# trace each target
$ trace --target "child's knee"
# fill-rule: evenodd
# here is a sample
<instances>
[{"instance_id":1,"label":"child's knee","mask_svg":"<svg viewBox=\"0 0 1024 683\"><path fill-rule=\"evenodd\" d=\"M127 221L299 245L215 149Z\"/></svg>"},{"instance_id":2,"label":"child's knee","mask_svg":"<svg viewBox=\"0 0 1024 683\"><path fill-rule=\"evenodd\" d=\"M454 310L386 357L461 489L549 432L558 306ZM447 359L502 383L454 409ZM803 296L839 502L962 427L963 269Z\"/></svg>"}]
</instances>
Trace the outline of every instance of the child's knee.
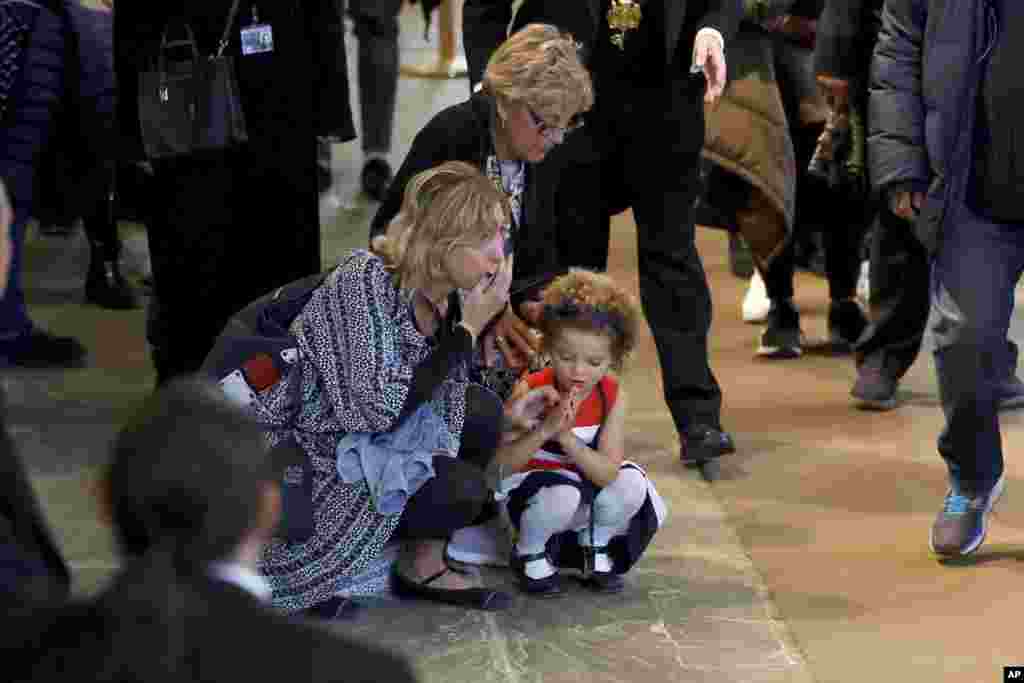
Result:
<instances>
[{"instance_id":1,"label":"child's knee","mask_svg":"<svg viewBox=\"0 0 1024 683\"><path fill-rule=\"evenodd\" d=\"M595 523L602 525L612 525L617 522L622 522L632 517L642 506L647 494L647 484L645 476L638 470L630 467L620 470L618 477L598 494L594 501L594 511Z\"/></svg>"},{"instance_id":2,"label":"child's knee","mask_svg":"<svg viewBox=\"0 0 1024 683\"><path fill-rule=\"evenodd\" d=\"M579 489L573 486L563 485L544 487L534 495L530 508L537 507L547 519L554 521L563 521L567 525L575 514L581 502L581 495Z\"/></svg>"}]
</instances>

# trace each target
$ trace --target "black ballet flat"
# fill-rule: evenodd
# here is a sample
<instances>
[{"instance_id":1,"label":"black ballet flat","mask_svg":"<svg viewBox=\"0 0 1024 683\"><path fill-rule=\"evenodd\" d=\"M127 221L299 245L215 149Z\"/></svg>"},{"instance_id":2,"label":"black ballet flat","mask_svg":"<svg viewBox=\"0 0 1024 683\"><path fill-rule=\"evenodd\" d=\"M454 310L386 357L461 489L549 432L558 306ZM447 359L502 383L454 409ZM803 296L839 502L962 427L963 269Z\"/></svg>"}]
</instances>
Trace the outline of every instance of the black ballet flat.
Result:
<instances>
[{"instance_id":1,"label":"black ballet flat","mask_svg":"<svg viewBox=\"0 0 1024 683\"><path fill-rule=\"evenodd\" d=\"M554 597L562 594L563 590L560 577L557 571L547 577L536 579L529 577L525 571L525 567L528 562L543 559L550 559L545 552L526 555L519 555L513 551L510 564L516 573L521 587L524 592L540 597Z\"/></svg>"},{"instance_id":2,"label":"black ballet flat","mask_svg":"<svg viewBox=\"0 0 1024 683\"><path fill-rule=\"evenodd\" d=\"M596 592L609 594L621 592L625 587L625 582L621 575L610 572L602 572L594 570L596 554L607 554L608 546L595 546L593 547L584 547L586 570L581 580L585 586Z\"/></svg>"},{"instance_id":3,"label":"black ballet flat","mask_svg":"<svg viewBox=\"0 0 1024 683\"><path fill-rule=\"evenodd\" d=\"M446 574L455 570L447 566L446 568L421 582L414 581L403 576L396 570L393 575L395 591L400 597L417 598L469 608L491 611L507 609L512 603L512 598L508 593L487 588L447 589L436 588L428 585Z\"/></svg>"}]
</instances>

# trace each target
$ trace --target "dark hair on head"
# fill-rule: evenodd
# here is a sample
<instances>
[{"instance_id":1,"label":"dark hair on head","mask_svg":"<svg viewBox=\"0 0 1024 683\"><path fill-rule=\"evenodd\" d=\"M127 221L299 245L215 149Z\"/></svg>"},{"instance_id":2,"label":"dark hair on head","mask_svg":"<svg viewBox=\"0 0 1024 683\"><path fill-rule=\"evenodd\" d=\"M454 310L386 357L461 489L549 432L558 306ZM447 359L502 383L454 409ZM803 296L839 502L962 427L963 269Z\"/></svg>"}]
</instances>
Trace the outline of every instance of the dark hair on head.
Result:
<instances>
[{"instance_id":1,"label":"dark hair on head","mask_svg":"<svg viewBox=\"0 0 1024 683\"><path fill-rule=\"evenodd\" d=\"M261 520L265 488L274 478L265 430L241 408L230 402L215 382L192 377L173 380L147 399L114 441L112 461L106 473L106 490L118 540L127 561L124 569L90 611L96 625L67 662L76 663L66 671L88 671L91 681L151 680L170 681L192 680L188 623L207 614L208 606L197 588L206 581L210 562L228 560Z\"/></svg>"},{"instance_id":2,"label":"dark hair on head","mask_svg":"<svg viewBox=\"0 0 1024 683\"><path fill-rule=\"evenodd\" d=\"M555 279L542 291L543 310L539 326L546 347L556 338L560 329L568 327L606 335L611 343L612 369L621 372L636 346L642 316L637 299L606 274L574 268L566 274Z\"/></svg>"},{"instance_id":3,"label":"dark hair on head","mask_svg":"<svg viewBox=\"0 0 1024 683\"><path fill-rule=\"evenodd\" d=\"M150 397L117 437L107 475L109 499L116 530L123 551L130 556L142 556L159 544L173 549L176 561L199 565L230 556L258 517L262 485L273 479L265 430L241 408L230 402L216 383L192 377L173 381Z\"/></svg>"}]
</instances>

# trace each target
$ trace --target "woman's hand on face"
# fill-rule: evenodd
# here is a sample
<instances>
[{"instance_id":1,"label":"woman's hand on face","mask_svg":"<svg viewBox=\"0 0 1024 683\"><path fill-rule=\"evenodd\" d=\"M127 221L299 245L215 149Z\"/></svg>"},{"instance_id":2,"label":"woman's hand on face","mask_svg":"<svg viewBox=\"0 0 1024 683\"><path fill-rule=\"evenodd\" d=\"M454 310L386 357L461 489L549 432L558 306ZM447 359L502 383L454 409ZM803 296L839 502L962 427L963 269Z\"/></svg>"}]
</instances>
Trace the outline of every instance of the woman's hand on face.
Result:
<instances>
[{"instance_id":1,"label":"woman's hand on face","mask_svg":"<svg viewBox=\"0 0 1024 683\"><path fill-rule=\"evenodd\" d=\"M543 314L543 303L539 301L525 301L520 304L519 316L532 327L539 327Z\"/></svg>"},{"instance_id":2,"label":"woman's hand on face","mask_svg":"<svg viewBox=\"0 0 1024 683\"><path fill-rule=\"evenodd\" d=\"M492 318L500 312L507 304L512 275L513 260L511 255L502 262L493 278L484 278L472 289L467 292L463 298L462 305L462 317L465 322L476 330L482 330Z\"/></svg>"},{"instance_id":3,"label":"woman's hand on face","mask_svg":"<svg viewBox=\"0 0 1024 683\"><path fill-rule=\"evenodd\" d=\"M535 332L526 322L521 319L511 307L507 307L494 326L488 334L489 339L485 340L484 352L485 362L489 365L493 365L494 361L493 354L500 350L511 369L522 370L528 365L531 359L540 349L540 341Z\"/></svg>"}]
</instances>

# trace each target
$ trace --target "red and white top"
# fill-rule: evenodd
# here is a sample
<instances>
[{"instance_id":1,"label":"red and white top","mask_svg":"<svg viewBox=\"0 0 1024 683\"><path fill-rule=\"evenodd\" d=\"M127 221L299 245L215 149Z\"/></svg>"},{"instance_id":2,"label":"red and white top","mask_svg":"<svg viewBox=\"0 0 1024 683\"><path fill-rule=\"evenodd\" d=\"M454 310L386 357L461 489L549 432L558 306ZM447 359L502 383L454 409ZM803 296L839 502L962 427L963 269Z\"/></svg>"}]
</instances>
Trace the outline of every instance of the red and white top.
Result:
<instances>
[{"instance_id":1,"label":"red and white top","mask_svg":"<svg viewBox=\"0 0 1024 683\"><path fill-rule=\"evenodd\" d=\"M598 383L579 407L572 431L580 439L595 448L599 444L593 443L605 418L612 408L617 397L618 386L617 379L606 374ZM546 442L533 456L519 472L525 472L537 470L567 470L578 473L577 467L562 453L561 448L554 442ZM525 380L531 389L555 384L554 368L547 368L538 372L528 375Z\"/></svg>"}]
</instances>

